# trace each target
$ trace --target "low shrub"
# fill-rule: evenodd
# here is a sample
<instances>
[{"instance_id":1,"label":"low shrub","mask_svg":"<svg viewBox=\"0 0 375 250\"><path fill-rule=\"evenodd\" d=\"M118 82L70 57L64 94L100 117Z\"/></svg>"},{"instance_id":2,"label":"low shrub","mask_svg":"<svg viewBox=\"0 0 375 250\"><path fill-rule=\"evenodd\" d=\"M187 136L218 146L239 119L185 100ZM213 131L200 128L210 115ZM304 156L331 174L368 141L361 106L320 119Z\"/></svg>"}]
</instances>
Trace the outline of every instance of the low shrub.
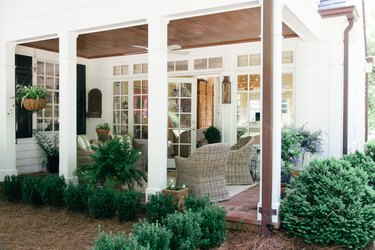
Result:
<instances>
[{"instance_id":1,"label":"low shrub","mask_svg":"<svg viewBox=\"0 0 375 250\"><path fill-rule=\"evenodd\" d=\"M65 180L63 176L48 175L43 179L40 194L44 203L53 206L62 206L64 203L64 194L66 186Z\"/></svg>"},{"instance_id":2,"label":"low shrub","mask_svg":"<svg viewBox=\"0 0 375 250\"><path fill-rule=\"evenodd\" d=\"M359 168L363 170L368 176L368 184L374 188L375 188L375 163L372 159L372 158L358 151L354 153L350 154L343 157L343 159L348 161L351 165L353 167Z\"/></svg>"},{"instance_id":3,"label":"low shrub","mask_svg":"<svg viewBox=\"0 0 375 250\"><path fill-rule=\"evenodd\" d=\"M205 206L200 212L202 219L200 226L202 232L202 236L200 240L200 244L199 245L201 249L209 249L214 247L219 246L225 241L226 237L226 213L224 208L217 205L211 205L209 206Z\"/></svg>"},{"instance_id":4,"label":"low shrub","mask_svg":"<svg viewBox=\"0 0 375 250\"><path fill-rule=\"evenodd\" d=\"M163 223L166 228L171 232L172 232L172 236L170 244L170 249L188 249L195 250L199 245L202 234L200 226L202 219L199 213L195 213L189 210L186 210L182 213L176 212L167 216Z\"/></svg>"},{"instance_id":5,"label":"low shrub","mask_svg":"<svg viewBox=\"0 0 375 250\"><path fill-rule=\"evenodd\" d=\"M99 229L99 233L98 237L94 242L92 249L95 250L150 250L150 248L148 247L144 247L139 245L136 237L132 237L127 241L124 233L114 234L113 235L111 231L108 235Z\"/></svg>"},{"instance_id":6,"label":"low shrub","mask_svg":"<svg viewBox=\"0 0 375 250\"><path fill-rule=\"evenodd\" d=\"M78 184L76 187L73 183L70 183L67 188L65 192L64 199L65 203L68 207L71 210L79 212L83 212L87 210L88 208L88 199L91 193L88 188L87 185L82 184Z\"/></svg>"},{"instance_id":7,"label":"low shrub","mask_svg":"<svg viewBox=\"0 0 375 250\"><path fill-rule=\"evenodd\" d=\"M152 249L162 250L166 250L170 249L169 246L171 238L171 232L167 230L167 229L156 222L151 224L145 220L144 220L134 225L133 234L129 238L129 240L135 237L139 245L145 247L149 246L151 250Z\"/></svg>"},{"instance_id":8,"label":"low shrub","mask_svg":"<svg viewBox=\"0 0 375 250\"><path fill-rule=\"evenodd\" d=\"M375 163L375 140L371 140L367 142L364 147L365 154L371 158Z\"/></svg>"},{"instance_id":9,"label":"low shrub","mask_svg":"<svg viewBox=\"0 0 375 250\"><path fill-rule=\"evenodd\" d=\"M116 195L116 209L119 221L127 221L136 219L141 206L140 202L141 196L140 194L134 191L128 191L124 192L118 192Z\"/></svg>"},{"instance_id":10,"label":"low shrub","mask_svg":"<svg viewBox=\"0 0 375 250\"><path fill-rule=\"evenodd\" d=\"M3 184L3 194L6 200L10 202L13 202L21 199L21 198L22 176L19 176L14 175L10 176L5 176Z\"/></svg>"},{"instance_id":11,"label":"low shrub","mask_svg":"<svg viewBox=\"0 0 375 250\"><path fill-rule=\"evenodd\" d=\"M22 200L33 205L41 205L43 204L43 200L41 195L40 192L43 186L43 183L40 177L29 176L25 176L23 179L21 189L21 194Z\"/></svg>"},{"instance_id":12,"label":"low shrub","mask_svg":"<svg viewBox=\"0 0 375 250\"><path fill-rule=\"evenodd\" d=\"M168 215L172 213L178 209L176 205L175 205L173 201L173 197L169 195L164 195L160 193L157 194L148 196L150 197L146 205L146 215L147 219L151 222L159 221L160 222Z\"/></svg>"},{"instance_id":13,"label":"low shrub","mask_svg":"<svg viewBox=\"0 0 375 250\"><path fill-rule=\"evenodd\" d=\"M200 197L192 194L188 194L190 195L185 199L185 209L189 209L195 212L199 211L204 208L211 205L212 203L208 197Z\"/></svg>"},{"instance_id":14,"label":"low shrub","mask_svg":"<svg viewBox=\"0 0 375 250\"><path fill-rule=\"evenodd\" d=\"M96 218L108 218L112 217L115 213L115 200L114 191L102 188L100 189L96 189L91 195L88 200L88 206L90 214L91 214Z\"/></svg>"},{"instance_id":15,"label":"low shrub","mask_svg":"<svg viewBox=\"0 0 375 250\"><path fill-rule=\"evenodd\" d=\"M375 239L375 208L373 204L375 200L375 191L367 185L368 179L367 175L361 168L353 168L347 160L340 160L330 159L322 161L312 160L306 170L297 178L293 178L282 202L280 213L283 226L289 233L298 238L302 238L307 242L326 245L334 244L341 245L351 248L362 248Z\"/></svg>"}]
</instances>

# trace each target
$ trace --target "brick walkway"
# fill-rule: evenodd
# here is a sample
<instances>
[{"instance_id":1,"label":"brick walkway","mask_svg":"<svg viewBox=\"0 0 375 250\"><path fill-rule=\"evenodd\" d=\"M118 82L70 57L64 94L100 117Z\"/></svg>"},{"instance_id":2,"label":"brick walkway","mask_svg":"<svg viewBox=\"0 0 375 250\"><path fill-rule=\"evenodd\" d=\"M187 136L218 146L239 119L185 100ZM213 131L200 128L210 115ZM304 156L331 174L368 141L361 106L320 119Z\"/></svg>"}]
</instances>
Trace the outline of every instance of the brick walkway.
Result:
<instances>
[{"instance_id":1,"label":"brick walkway","mask_svg":"<svg viewBox=\"0 0 375 250\"><path fill-rule=\"evenodd\" d=\"M222 202L218 203L223 206L226 210L227 214L227 220L229 228L238 230L251 231L259 232L260 227L260 223L257 219L257 206L259 199L259 185L248 189L232 197L227 201Z\"/></svg>"}]
</instances>

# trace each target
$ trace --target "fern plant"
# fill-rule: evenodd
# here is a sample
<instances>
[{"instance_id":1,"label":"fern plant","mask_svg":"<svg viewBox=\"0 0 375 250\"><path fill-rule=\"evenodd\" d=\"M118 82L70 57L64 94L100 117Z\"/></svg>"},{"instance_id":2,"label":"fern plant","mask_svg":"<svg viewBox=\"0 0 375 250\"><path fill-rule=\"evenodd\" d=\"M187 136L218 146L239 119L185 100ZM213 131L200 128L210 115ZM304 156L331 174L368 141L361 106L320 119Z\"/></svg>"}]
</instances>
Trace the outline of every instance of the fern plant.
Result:
<instances>
[{"instance_id":1,"label":"fern plant","mask_svg":"<svg viewBox=\"0 0 375 250\"><path fill-rule=\"evenodd\" d=\"M43 87L38 85L34 85L28 86L18 84L16 87L16 102L22 104L25 99L35 99L46 98L48 94L47 90Z\"/></svg>"},{"instance_id":2,"label":"fern plant","mask_svg":"<svg viewBox=\"0 0 375 250\"><path fill-rule=\"evenodd\" d=\"M45 154L50 157L53 156L59 156L59 139L58 134L56 134L52 137L54 138L49 138L44 132L38 131L33 130L33 134L37 141L37 143Z\"/></svg>"}]
</instances>

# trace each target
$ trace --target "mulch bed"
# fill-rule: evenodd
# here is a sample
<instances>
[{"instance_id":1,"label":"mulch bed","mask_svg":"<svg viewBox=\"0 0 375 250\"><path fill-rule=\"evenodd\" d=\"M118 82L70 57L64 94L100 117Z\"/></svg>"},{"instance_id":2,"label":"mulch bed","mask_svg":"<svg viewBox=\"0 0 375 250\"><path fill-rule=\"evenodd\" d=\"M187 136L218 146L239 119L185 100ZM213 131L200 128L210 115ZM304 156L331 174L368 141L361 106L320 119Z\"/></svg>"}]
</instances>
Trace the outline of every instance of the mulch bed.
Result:
<instances>
[{"instance_id":1,"label":"mulch bed","mask_svg":"<svg viewBox=\"0 0 375 250\"><path fill-rule=\"evenodd\" d=\"M12 249L84 249L91 248L94 240L98 233L98 225L103 230L107 232L111 231L115 233L123 231L127 234L131 232L133 227L133 222L119 223L116 218L104 220L96 220L88 215L84 215L70 211L66 209L59 209L46 206L38 207L34 207L20 202L16 203L12 203L6 202L0 199L0 250ZM260 237L255 233L229 231L226 242L216 250L224 250L237 249L235 250L248 249L284 250L293 249L342 249L338 247L322 248L304 243L300 240L293 239L287 236L281 231L273 233L271 237L265 238Z\"/></svg>"}]
</instances>

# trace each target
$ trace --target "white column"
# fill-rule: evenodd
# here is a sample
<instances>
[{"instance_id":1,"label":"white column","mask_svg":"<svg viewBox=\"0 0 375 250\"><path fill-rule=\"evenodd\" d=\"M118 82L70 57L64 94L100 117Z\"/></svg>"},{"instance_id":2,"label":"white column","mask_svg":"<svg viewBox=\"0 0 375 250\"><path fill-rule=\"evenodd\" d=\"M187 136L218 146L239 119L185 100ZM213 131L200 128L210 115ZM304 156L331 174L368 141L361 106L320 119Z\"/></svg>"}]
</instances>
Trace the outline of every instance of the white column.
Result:
<instances>
[{"instance_id":1,"label":"white column","mask_svg":"<svg viewBox=\"0 0 375 250\"><path fill-rule=\"evenodd\" d=\"M76 100L76 66L77 62L76 51L76 41L78 34L70 32L59 33L59 53L60 75L60 114L59 121L60 155L59 174L64 176L67 180L73 179L73 173L76 168Z\"/></svg>"},{"instance_id":2,"label":"white column","mask_svg":"<svg viewBox=\"0 0 375 250\"><path fill-rule=\"evenodd\" d=\"M166 187L167 183L167 121L168 117L167 113L168 109L167 100L168 85L167 64L167 33L168 21L165 17L153 16L148 19L148 67L149 95L148 146L148 187L146 191L146 198L149 194L153 194Z\"/></svg>"},{"instance_id":3,"label":"white column","mask_svg":"<svg viewBox=\"0 0 375 250\"><path fill-rule=\"evenodd\" d=\"M16 164L16 150L15 143L16 139L15 134L15 109L14 105L15 101L14 97L15 95L15 43L5 42L3 40L0 44L0 114L0 164L0 181L3 181L5 175L17 175Z\"/></svg>"},{"instance_id":4,"label":"white column","mask_svg":"<svg viewBox=\"0 0 375 250\"><path fill-rule=\"evenodd\" d=\"M273 120L272 129L273 138L272 139L272 210L276 211L276 215L272 215L272 223L279 223L280 194L281 172L281 130L282 126L281 117L282 82L282 11L284 4L284 0L274 0L273 10L274 16L272 23L273 29L272 33L273 45L273 104L272 111L273 109L272 120ZM262 176L260 177L260 190L258 208L257 219L261 220L262 216L259 212L259 207L262 207ZM262 30L263 28L263 20L262 22Z\"/></svg>"}]
</instances>

